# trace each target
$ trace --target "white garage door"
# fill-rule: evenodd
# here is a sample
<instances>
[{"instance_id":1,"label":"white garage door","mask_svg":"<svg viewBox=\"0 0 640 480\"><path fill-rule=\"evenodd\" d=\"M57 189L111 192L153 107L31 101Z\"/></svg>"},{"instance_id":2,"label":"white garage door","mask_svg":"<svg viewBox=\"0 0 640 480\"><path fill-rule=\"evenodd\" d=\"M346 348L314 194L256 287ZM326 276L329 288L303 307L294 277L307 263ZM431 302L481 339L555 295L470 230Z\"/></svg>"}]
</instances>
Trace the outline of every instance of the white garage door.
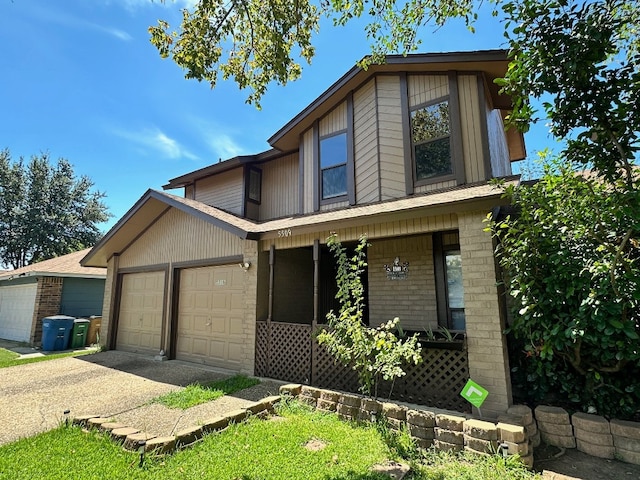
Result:
<instances>
[{"instance_id":1,"label":"white garage door","mask_svg":"<svg viewBox=\"0 0 640 480\"><path fill-rule=\"evenodd\" d=\"M180 272L178 319L176 354L177 359L233 369L238 369L242 364L244 348L243 315L243 271L236 264L228 266L217 266L185 269Z\"/></svg>"},{"instance_id":2,"label":"white garage door","mask_svg":"<svg viewBox=\"0 0 640 480\"><path fill-rule=\"evenodd\" d=\"M123 274L117 332L116 349L139 353L150 353L157 354L160 349L164 292L164 272L154 272Z\"/></svg>"},{"instance_id":3,"label":"white garage door","mask_svg":"<svg viewBox=\"0 0 640 480\"><path fill-rule=\"evenodd\" d=\"M0 338L10 340L25 342L29 342L31 333L37 287L37 283L21 285L4 286L0 288Z\"/></svg>"}]
</instances>

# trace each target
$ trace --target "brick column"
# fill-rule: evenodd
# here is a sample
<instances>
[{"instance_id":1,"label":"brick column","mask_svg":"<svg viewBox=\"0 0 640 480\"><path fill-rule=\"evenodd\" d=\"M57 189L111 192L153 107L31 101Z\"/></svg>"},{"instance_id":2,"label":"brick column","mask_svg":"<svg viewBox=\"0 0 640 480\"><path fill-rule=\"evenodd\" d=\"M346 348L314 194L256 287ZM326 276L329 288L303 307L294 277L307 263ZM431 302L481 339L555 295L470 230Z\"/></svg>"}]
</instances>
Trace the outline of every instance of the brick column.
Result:
<instances>
[{"instance_id":1,"label":"brick column","mask_svg":"<svg viewBox=\"0 0 640 480\"><path fill-rule=\"evenodd\" d=\"M258 241L244 240L243 261L251 264L250 268L244 273L244 299L243 303L244 311L244 317L243 334L245 338L244 347L244 356L242 368L242 372L253 376L255 368L255 352L256 330L257 302L258 264Z\"/></svg>"},{"instance_id":2,"label":"brick column","mask_svg":"<svg viewBox=\"0 0 640 480\"><path fill-rule=\"evenodd\" d=\"M500 313L492 239L489 233L483 231L486 212L478 211L458 215L464 293L467 339L470 377L489 391L489 396L481 408L483 416L494 417L505 412L512 403L508 356L504 326Z\"/></svg>"},{"instance_id":3,"label":"brick column","mask_svg":"<svg viewBox=\"0 0 640 480\"><path fill-rule=\"evenodd\" d=\"M30 338L30 343L33 345L41 343L42 333L42 318L49 316L56 315L60 313L61 298L63 282L63 278L55 277L37 277L37 287L34 310Z\"/></svg>"}]
</instances>

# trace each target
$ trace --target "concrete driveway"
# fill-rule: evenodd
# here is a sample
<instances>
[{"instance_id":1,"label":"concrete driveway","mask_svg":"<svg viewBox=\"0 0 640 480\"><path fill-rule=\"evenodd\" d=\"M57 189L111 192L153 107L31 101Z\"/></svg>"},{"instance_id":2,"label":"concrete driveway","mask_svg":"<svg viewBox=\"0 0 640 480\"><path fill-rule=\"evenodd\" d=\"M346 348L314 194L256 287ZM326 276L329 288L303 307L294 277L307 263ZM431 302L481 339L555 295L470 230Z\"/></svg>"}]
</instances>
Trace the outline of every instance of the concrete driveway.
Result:
<instances>
[{"instance_id":1,"label":"concrete driveway","mask_svg":"<svg viewBox=\"0 0 640 480\"><path fill-rule=\"evenodd\" d=\"M48 361L0 369L0 445L53 428L62 420L64 410L70 410L72 415L94 414L110 417L124 414L157 396L194 382L218 380L227 376L231 373L177 361L158 362L146 357L114 351L108 351L85 356Z\"/></svg>"}]
</instances>

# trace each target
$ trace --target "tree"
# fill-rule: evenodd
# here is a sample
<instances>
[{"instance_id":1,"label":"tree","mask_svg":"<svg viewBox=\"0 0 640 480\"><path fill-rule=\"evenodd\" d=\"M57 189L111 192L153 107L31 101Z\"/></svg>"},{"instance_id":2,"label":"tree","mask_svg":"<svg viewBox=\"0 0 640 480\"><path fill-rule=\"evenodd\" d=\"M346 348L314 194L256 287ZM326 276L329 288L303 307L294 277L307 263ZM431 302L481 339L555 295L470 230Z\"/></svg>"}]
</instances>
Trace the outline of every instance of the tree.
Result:
<instances>
[{"instance_id":1,"label":"tree","mask_svg":"<svg viewBox=\"0 0 640 480\"><path fill-rule=\"evenodd\" d=\"M336 296L340 304L340 310L337 314L332 311L327 314L329 329L323 329L317 336L318 342L326 347L330 354L346 366L357 372L361 391L366 394L377 396L377 387L381 379L389 381L405 375L402 365L410 362L416 364L422 361L420 345L417 334L403 340L398 317L375 328L366 327L363 322L364 292L361 276L366 266L365 249L368 244L365 236L361 237L352 257L348 256L345 248L339 242L335 234L329 237L327 244L337 260L337 279L338 292Z\"/></svg>"},{"instance_id":2,"label":"tree","mask_svg":"<svg viewBox=\"0 0 640 480\"><path fill-rule=\"evenodd\" d=\"M420 42L416 34L418 29L432 22L440 26L449 18L463 18L469 26L476 17L473 0L411 0L400 2L389 0L356 0L348 2L341 0L322 0L316 3L309 0L199 0L191 11L184 9L179 31L173 31L166 21L160 20L156 26L149 27L152 42L163 58L171 56L174 62L186 70L185 78L209 82L212 88L216 85L220 73L223 79L233 79L241 89L247 88L251 91L246 102L258 105L270 82L283 85L300 77L302 70L300 58L310 64L315 52L312 42L313 35L319 31L321 16L331 18L335 26L344 25L353 19L368 15L372 22L365 29L367 36L372 39L372 57L362 63L364 67L369 61L380 61L386 53L394 51L410 52L416 50Z\"/></svg>"},{"instance_id":3,"label":"tree","mask_svg":"<svg viewBox=\"0 0 640 480\"><path fill-rule=\"evenodd\" d=\"M97 224L106 221L110 216L102 200L105 194L90 191L94 183L86 176L76 178L71 164L62 158L52 165L48 154L34 155L26 165L22 157L17 161L13 161L9 149L0 151L0 264L17 268L82 249L92 245L102 236Z\"/></svg>"}]
</instances>

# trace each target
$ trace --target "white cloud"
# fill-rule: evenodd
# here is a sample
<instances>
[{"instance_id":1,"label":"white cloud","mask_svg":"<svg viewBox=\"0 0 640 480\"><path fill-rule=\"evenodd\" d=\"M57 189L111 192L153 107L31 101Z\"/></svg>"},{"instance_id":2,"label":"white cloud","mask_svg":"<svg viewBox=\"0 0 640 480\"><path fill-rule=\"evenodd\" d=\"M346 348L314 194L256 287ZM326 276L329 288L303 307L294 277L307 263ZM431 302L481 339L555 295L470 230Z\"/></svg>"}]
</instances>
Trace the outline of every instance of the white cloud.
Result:
<instances>
[{"instance_id":1,"label":"white cloud","mask_svg":"<svg viewBox=\"0 0 640 480\"><path fill-rule=\"evenodd\" d=\"M188 122L192 129L210 149L215 159L220 159L225 160L240 155L247 154L246 148L240 145L235 141L231 132L226 131L227 129L212 121L192 115L188 115Z\"/></svg>"},{"instance_id":2,"label":"white cloud","mask_svg":"<svg viewBox=\"0 0 640 480\"><path fill-rule=\"evenodd\" d=\"M152 150L166 158L171 159L178 159L185 158L191 160L199 160L198 156L192 153L177 141L167 135L155 126L154 128L146 129L136 132L128 130L113 129L113 134L140 146L146 149Z\"/></svg>"},{"instance_id":3,"label":"white cloud","mask_svg":"<svg viewBox=\"0 0 640 480\"><path fill-rule=\"evenodd\" d=\"M223 160L243 154L243 149L228 135L224 133L209 133L205 140L215 155Z\"/></svg>"}]
</instances>

